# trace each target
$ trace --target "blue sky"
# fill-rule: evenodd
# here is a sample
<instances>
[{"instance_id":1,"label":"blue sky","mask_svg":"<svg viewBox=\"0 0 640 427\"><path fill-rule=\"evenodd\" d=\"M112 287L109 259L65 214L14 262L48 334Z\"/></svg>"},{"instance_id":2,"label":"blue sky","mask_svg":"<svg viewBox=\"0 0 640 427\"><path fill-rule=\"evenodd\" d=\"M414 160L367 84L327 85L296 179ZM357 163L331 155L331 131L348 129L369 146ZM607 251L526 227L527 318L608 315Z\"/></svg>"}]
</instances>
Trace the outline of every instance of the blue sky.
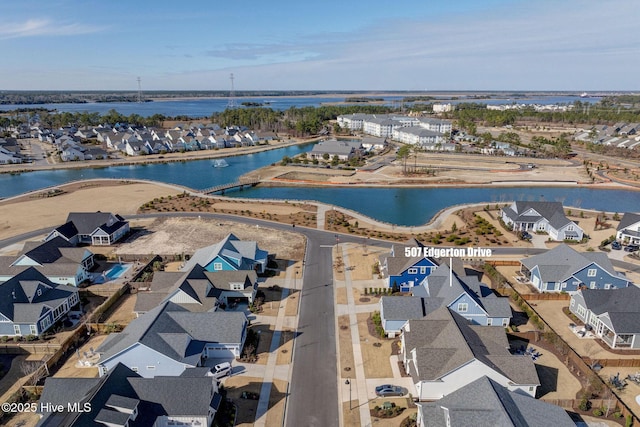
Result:
<instances>
[{"instance_id":1,"label":"blue sky","mask_svg":"<svg viewBox=\"0 0 640 427\"><path fill-rule=\"evenodd\" d=\"M258 0L161 2L142 0L26 0L0 2L0 90L137 90L137 77L141 77L143 90L228 90L233 72L235 90L569 90L580 91L640 89L640 33L637 29L640 7L637 0L444 0L400 1L376 0L270 1Z\"/></svg>"}]
</instances>

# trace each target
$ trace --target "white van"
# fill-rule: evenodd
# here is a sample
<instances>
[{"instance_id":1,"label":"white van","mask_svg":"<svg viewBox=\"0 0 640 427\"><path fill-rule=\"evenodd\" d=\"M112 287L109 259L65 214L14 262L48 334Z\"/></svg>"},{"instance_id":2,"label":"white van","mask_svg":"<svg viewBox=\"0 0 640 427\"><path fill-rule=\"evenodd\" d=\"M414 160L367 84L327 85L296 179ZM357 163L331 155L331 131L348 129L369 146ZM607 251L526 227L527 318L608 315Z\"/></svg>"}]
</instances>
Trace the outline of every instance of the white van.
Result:
<instances>
[{"instance_id":1,"label":"white van","mask_svg":"<svg viewBox=\"0 0 640 427\"><path fill-rule=\"evenodd\" d=\"M231 364L228 362L224 362L214 366L211 370L212 373L214 378L219 379L223 378L231 374Z\"/></svg>"}]
</instances>

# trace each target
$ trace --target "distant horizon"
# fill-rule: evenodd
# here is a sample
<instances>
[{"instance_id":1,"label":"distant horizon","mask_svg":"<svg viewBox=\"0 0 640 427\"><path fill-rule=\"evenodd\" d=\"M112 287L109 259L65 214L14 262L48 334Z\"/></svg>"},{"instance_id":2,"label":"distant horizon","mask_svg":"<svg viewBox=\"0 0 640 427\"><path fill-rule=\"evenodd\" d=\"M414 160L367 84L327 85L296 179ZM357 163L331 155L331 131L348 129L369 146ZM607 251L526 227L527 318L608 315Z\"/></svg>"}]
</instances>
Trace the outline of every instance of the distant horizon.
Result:
<instances>
[{"instance_id":1,"label":"distant horizon","mask_svg":"<svg viewBox=\"0 0 640 427\"><path fill-rule=\"evenodd\" d=\"M269 89L257 89L253 90L234 90L235 97L247 93L310 93L333 94L349 94L353 93L364 94L375 94L379 93L390 94L396 93L401 94L413 94L417 93L434 94L555 94L559 93L566 94L574 94L579 95L585 93L589 95L608 94L613 94L622 93L627 94L640 93L640 89L634 90L623 89L619 90L538 90L506 89L484 90L464 89L420 90L380 89ZM38 93L45 93L49 92L58 93L62 92L75 93L91 93L95 92L104 93L138 93L138 89L120 89L116 90L102 89L0 89L0 93L17 93L21 92ZM140 91L143 93L179 93L183 92L196 93L209 93L213 92L220 93L230 93L230 89L144 89Z\"/></svg>"}]
</instances>

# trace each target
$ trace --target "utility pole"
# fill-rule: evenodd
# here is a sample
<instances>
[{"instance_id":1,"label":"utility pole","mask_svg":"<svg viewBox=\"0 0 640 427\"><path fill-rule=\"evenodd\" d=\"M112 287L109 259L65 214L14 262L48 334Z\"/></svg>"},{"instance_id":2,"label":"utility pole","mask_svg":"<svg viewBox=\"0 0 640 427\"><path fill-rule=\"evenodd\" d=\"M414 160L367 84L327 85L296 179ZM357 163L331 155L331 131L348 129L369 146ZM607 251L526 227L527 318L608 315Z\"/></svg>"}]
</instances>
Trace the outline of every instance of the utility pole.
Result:
<instances>
[{"instance_id":1,"label":"utility pole","mask_svg":"<svg viewBox=\"0 0 640 427\"><path fill-rule=\"evenodd\" d=\"M232 109L237 107L236 98L235 100L234 80L234 75L232 72L230 75L231 87L231 89L229 95L227 106L228 109Z\"/></svg>"},{"instance_id":2,"label":"utility pole","mask_svg":"<svg viewBox=\"0 0 640 427\"><path fill-rule=\"evenodd\" d=\"M142 97L141 82L141 78L139 77L137 77L138 91L137 97L137 101L138 103L142 103Z\"/></svg>"}]
</instances>

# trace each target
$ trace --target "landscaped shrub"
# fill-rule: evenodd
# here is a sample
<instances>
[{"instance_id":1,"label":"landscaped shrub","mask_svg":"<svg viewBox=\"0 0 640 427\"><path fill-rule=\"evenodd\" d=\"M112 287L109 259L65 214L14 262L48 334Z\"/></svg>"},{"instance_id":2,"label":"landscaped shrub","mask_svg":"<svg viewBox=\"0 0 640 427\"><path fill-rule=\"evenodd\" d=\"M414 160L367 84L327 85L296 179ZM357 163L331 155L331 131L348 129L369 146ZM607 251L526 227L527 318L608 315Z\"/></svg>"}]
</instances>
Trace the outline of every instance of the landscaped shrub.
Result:
<instances>
[{"instance_id":1,"label":"landscaped shrub","mask_svg":"<svg viewBox=\"0 0 640 427\"><path fill-rule=\"evenodd\" d=\"M591 406L591 402L585 397L583 397L580 402L578 408L583 411L587 411L589 410Z\"/></svg>"},{"instance_id":2,"label":"landscaped shrub","mask_svg":"<svg viewBox=\"0 0 640 427\"><path fill-rule=\"evenodd\" d=\"M592 412L594 416L599 417L603 415L604 414L604 410L602 408L598 408L594 409L593 412Z\"/></svg>"}]
</instances>

